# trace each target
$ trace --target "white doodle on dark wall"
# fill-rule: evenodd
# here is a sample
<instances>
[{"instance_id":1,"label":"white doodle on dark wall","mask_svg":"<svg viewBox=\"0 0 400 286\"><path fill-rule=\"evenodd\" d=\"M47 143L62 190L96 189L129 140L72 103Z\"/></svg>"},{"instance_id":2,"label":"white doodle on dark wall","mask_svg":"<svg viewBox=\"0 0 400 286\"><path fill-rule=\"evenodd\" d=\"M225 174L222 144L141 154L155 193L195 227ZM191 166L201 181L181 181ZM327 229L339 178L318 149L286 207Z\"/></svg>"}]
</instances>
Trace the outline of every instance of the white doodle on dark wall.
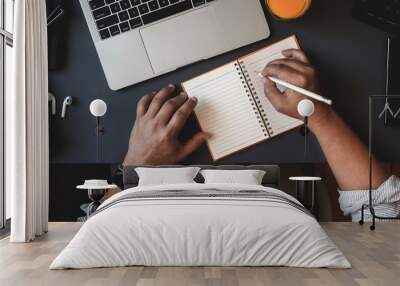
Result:
<instances>
[{"instance_id":1,"label":"white doodle on dark wall","mask_svg":"<svg viewBox=\"0 0 400 286\"><path fill-rule=\"evenodd\" d=\"M380 114L378 118L381 119L382 119L382 117L388 113L395 119L399 118L400 120L400 108L396 111L392 109L389 102L387 101L385 104L384 108Z\"/></svg>"}]
</instances>

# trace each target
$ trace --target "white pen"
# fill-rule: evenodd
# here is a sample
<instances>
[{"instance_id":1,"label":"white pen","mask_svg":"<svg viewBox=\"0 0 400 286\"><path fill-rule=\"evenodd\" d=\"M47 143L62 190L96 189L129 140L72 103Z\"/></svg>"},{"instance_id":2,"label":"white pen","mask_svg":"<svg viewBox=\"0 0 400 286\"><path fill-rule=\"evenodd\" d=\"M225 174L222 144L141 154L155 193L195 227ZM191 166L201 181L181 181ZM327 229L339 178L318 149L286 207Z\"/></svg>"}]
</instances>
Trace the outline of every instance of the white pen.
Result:
<instances>
[{"instance_id":1,"label":"white pen","mask_svg":"<svg viewBox=\"0 0 400 286\"><path fill-rule=\"evenodd\" d=\"M303 88L299 87L287 82L274 77L268 77L270 80L274 82L287 88L291 89L304 95L311 98L321 102L325 103L329 105L332 105L332 100L325 98L313 92L307 90ZM259 76L262 78L266 78L260 73L258 73L258 77Z\"/></svg>"}]
</instances>

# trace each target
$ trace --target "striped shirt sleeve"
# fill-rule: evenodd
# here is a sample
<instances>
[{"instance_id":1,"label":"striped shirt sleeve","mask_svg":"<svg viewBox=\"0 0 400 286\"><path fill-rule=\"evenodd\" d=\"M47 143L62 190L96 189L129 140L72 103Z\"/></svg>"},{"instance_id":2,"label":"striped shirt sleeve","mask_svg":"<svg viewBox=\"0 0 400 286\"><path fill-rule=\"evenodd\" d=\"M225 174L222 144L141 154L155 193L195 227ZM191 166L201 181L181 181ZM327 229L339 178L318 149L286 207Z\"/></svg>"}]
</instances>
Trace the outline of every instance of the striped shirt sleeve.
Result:
<instances>
[{"instance_id":1,"label":"striped shirt sleeve","mask_svg":"<svg viewBox=\"0 0 400 286\"><path fill-rule=\"evenodd\" d=\"M375 212L377 216L386 217L395 217L400 215L400 178L392 175L388 180L383 183L380 187L372 192L372 203L375 208ZM361 217L361 209L363 204L369 204L369 190L339 191L339 201L340 207L344 214L345 215L352 215L352 221L359 221ZM368 209L365 209L365 221L370 221L372 217Z\"/></svg>"}]
</instances>

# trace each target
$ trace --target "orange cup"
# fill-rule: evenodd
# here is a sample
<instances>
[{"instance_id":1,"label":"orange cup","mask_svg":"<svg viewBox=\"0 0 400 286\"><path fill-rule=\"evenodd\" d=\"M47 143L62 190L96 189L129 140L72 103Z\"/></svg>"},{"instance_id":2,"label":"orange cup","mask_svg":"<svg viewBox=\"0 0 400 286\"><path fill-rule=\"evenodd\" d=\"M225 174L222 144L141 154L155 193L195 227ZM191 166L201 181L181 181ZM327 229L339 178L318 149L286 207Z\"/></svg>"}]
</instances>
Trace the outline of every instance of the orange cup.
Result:
<instances>
[{"instance_id":1,"label":"orange cup","mask_svg":"<svg viewBox=\"0 0 400 286\"><path fill-rule=\"evenodd\" d=\"M276 17L282 20L293 20L302 17L309 9L313 0L266 0L266 3L271 13Z\"/></svg>"}]
</instances>

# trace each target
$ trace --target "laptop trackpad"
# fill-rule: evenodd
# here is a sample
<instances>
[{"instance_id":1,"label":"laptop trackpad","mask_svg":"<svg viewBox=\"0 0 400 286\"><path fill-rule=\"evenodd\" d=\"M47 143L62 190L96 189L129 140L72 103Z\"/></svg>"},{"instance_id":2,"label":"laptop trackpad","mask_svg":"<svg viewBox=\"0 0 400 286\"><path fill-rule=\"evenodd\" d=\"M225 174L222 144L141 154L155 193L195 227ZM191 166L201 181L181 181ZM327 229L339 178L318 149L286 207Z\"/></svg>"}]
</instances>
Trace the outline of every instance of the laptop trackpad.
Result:
<instances>
[{"instance_id":1,"label":"laptop trackpad","mask_svg":"<svg viewBox=\"0 0 400 286\"><path fill-rule=\"evenodd\" d=\"M214 10L212 7L205 7L157 24L147 27L141 30L141 34L154 71L157 74L175 69L182 66L213 56L222 51L224 47L224 37L222 36L221 29L215 17Z\"/></svg>"}]
</instances>

